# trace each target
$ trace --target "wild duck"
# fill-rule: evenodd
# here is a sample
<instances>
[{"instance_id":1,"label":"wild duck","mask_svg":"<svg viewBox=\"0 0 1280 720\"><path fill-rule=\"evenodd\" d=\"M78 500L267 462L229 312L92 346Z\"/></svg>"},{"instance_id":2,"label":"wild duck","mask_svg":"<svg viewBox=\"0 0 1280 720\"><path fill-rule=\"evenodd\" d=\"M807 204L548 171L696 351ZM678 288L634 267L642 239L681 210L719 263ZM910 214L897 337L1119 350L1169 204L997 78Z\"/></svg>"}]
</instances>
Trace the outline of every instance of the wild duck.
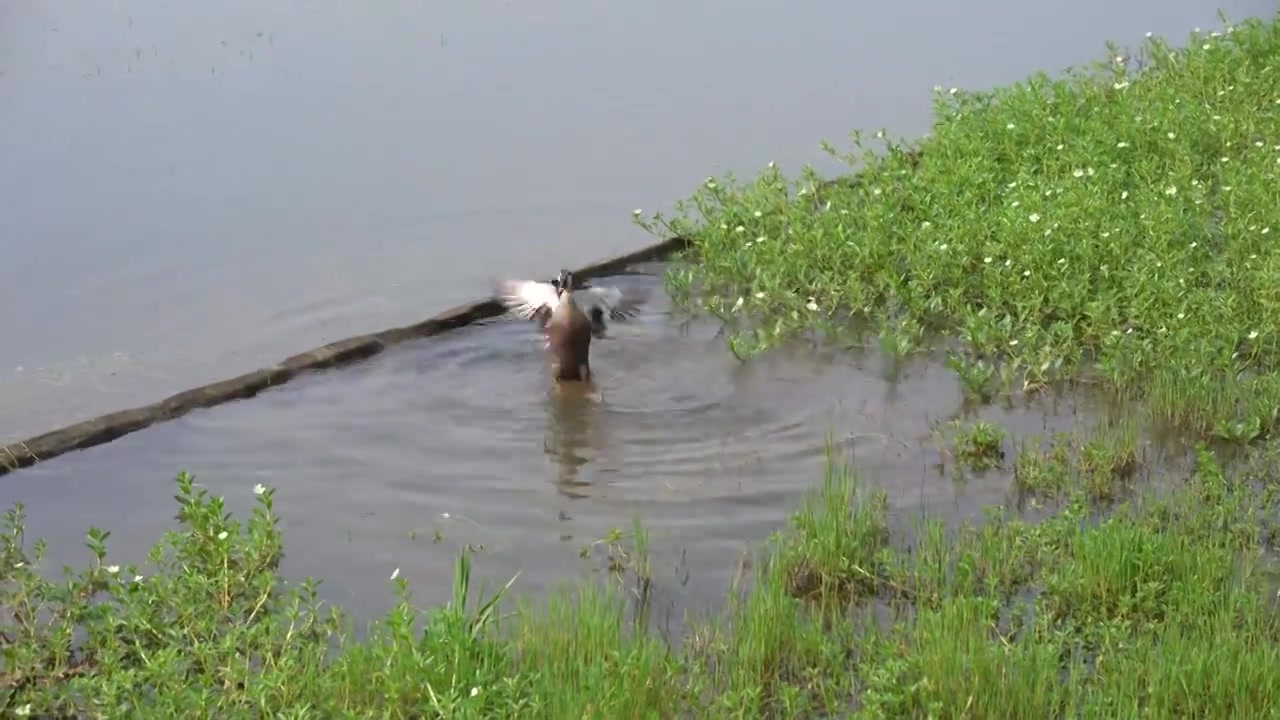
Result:
<instances>
[{"instance_id":1,"label":"wild duck","mask_svg":"<svg viewBox=\"0 0 1280 720\"><path fill-rule=\"evenodd\" d=\"M545 332L548 349L553 359L552 376L555 381L591 381L589 357L590 344L593 337L604 338L606 329L605 318L622 319L633 315L646 294L637 290L624 291L614 287L596 286L575 286L572 272L563 269L552 283L529 281L507 280L498 283L496 297L515 317L538 322Z\"/></svg>"}]
</instances>

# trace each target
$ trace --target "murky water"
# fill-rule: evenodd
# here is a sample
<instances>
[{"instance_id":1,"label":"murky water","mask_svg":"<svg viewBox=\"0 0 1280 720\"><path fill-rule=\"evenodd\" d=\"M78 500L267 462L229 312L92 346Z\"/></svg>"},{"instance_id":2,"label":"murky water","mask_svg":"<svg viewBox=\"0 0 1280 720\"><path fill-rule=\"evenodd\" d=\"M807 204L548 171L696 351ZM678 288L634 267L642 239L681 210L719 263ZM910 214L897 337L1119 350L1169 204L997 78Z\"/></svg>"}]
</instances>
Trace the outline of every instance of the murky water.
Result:
<instances>
[{"instance_id":1,"label":"murky water","mask_svg":"<svg viewBox=\"0 0 1280 720\"><path fill-rule=\"evenodd\" d=\"M1214 8L1197 2L913 4L840 7L816 3L471 3L390 9L311 1L185 5L63 0L0 4L0 441L5 442L248 370L327 341L405 323L483 294L497 275L546 275L649 242L628 223L632 207L664 208L711 172L823 162L818 140L839 141L852 126L925 132L931 85L987 86L1096 57L1107 37L1130 43L1147 30L1175 36L1214 23ZM135 555L172 521L171 476L184 467L245 510L255 482L279 486L292 573L324 576L331 600L380 605L384 579L397 565L429 594L441 592L458 542L484 543L483 573L497 579L523 566L526 589L567 577L580 568L578 545L640 513L673 567L681 550L692 575L718 580L743 542L763 537L817 478L826 431L843 441L870 481L889 488L899 509L950 503L966 512L1005 490L1002 483L955 488L917 441L960 397L941 369L920 368L896 385L850 359L789 350L744 368L726 354L714 326L673 320L660 299L597 350L600 397L548 396L539 343L527 324L497 323L399 349L362 366L293 383L253 400L192 416L4 478L0 502L26 501L34 531L78 559L79 535L90 523L113 530L114 548ZM1222 7L1232 19L1275 10L1262 0L1231 0Z\"/></svg>"}]
</instances>

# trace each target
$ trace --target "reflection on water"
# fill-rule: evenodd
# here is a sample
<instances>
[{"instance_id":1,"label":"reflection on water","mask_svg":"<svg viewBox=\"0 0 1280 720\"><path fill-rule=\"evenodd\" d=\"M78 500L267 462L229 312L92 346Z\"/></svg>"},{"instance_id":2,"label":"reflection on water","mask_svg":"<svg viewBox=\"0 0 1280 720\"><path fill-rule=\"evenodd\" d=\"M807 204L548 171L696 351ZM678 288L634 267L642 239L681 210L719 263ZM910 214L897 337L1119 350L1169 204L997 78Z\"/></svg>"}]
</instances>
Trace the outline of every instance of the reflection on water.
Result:
<instances>
[{"instance_id":1,"label":"reflection on water","mask_svg":"<svg viewBox=\"0 0 1280 720\"><path fill-rule=\"evenodd\" d=\"M567 383L553 387L549 393L547 431L545 451L558 468L555 481L557 489L569 498L584 498L589 496L582 490L591 483L579 479L579 470L598 452L605 439L597 427L597 405L599 397L593 386L587 383Z\"/></svg>"}]
</instances>

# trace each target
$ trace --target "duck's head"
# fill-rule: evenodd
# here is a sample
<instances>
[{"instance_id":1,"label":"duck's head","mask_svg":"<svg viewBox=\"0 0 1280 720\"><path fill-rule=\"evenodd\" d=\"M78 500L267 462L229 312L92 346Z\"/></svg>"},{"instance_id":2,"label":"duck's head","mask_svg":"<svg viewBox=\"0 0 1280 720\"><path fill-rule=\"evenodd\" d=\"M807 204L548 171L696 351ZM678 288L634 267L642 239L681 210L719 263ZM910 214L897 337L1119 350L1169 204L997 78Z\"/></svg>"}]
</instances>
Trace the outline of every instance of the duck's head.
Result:
<instances>
[{"instance_id":1,"label":"duck's head","mask_svg":"<svg viewBox=\"0 0 1280 720\"><path fill-rule=\"evenodd\" d=\"M567 293L571 293L573 289L573 278L572 273L568 270L562 269L554 283L557 290L557 294L562 296Z\"/></svg>"}]
</instances>

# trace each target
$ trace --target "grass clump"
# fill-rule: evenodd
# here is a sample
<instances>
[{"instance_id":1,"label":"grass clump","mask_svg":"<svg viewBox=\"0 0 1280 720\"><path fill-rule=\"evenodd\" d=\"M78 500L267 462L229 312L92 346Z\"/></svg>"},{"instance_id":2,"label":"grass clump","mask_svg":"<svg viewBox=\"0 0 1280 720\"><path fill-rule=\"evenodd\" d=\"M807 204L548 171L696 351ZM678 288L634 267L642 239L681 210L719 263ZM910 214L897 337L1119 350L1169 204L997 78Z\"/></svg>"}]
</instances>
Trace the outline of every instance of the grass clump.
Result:
<instances>
[{"instance_id":1,"label":"grass clump","mask_svg":"<svg viewBox=\"0 0 1280 720\"><path fill-rule=\"evenodd\" d=\"M954 453L961 464L971 470L980 471L997 467L1004 458L1003 444L1006 437L1004 430L992 422L979 421L958 433L954 441Z\"/></svg>"},{"instance_id":2,"label":"grass clump","mask_svg":"<svg viewBox=\"0 0 1280 720\"><path fill-rule=\"evenodd\" d=\"M952 527L931 518L907 526L891 522L883 492L864 492L854 472L833 464L785 529L759 550L749 582L731 592L723 609L691 622L678 646L659 635L616 584L591 582L505 615L498 608L509 586L474 597L468 553L458 557L452 602L427 613L416 609L404 578L393 579L399 602L360 639L340 611L321 608L312 582L288 586L275 570L283 550L268 489L243 528L184 474L178 478L179 528L152 551L148 575L108 564L104 532L89 532L90 565L52 581L39 572L43 546L25 547L20 506L9 513L0 548L0 695L6 716L505 717L977 717L1147 716L1268 717L1280 712L1280 621L1273 539L1280 497L1258 489L1280 484L1274 474L1239 483L1204 449L1192 471L1166 493L1135 495L1103 519L1090 510L1088 486L1064 483L1065 511L1039 523L1022 520L1012 510L992 510L983 522ZM1084 455L1064 455L1065 472L1085 479Z\"/></svg>"},{"instance_id":3,"label":"grass clump","mask_svg":"<svg viewBox=\"0 0 1280 720\"><path fill-rule=\"evenodd\" d=\"M1280 26L1273 19L1242 22L1219 32L1193 35L1184 49L1150 37L1131 58L1110 47L1108 60L1053 80L1044 73L991 92L937 89L932 135L912 145L876 132L877 144L855 131L853 153L838 156L857 171L856 179L824 183L809 170L792 179L772 165L750 182L711 178L670 218L639 219L652 232L689 238L695 261L668 276L672 292L733 324L734 350L745 356L815 329L830 336L872 333L897 357L943 342L968 394L981 399L999 379L1006 390L1027 391L1071 381L1106 387L1121 399L1146 398L1156 419L1199 432L1250 441L1271 432L1280 402L1280 334L1272 320L1280 313L1280 206L1273 198L1280 179Z\"/></svg>"}]
</instances>

